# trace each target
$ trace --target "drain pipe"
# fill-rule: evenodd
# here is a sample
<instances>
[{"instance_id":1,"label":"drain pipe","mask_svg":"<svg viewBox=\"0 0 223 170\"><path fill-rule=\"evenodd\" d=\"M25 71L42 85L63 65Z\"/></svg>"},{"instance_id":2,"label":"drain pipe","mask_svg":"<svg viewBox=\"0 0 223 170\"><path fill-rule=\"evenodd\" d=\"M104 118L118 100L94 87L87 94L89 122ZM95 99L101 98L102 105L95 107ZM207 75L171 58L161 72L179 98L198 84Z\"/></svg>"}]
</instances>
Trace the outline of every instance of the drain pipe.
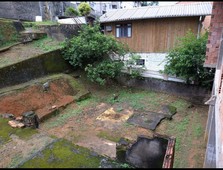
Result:
<instances>
[{"instance_id":1,"label":"drain pipe","mask_svg":"<svg viewBox=\"0 0 223 170\"><path fill-rule=\"evenodd\" d=\"M197 40L200 36L200 32L202 23L204 19L204 17L202 16L199 17L198 27Z\"/></svg>"}]
</instances>

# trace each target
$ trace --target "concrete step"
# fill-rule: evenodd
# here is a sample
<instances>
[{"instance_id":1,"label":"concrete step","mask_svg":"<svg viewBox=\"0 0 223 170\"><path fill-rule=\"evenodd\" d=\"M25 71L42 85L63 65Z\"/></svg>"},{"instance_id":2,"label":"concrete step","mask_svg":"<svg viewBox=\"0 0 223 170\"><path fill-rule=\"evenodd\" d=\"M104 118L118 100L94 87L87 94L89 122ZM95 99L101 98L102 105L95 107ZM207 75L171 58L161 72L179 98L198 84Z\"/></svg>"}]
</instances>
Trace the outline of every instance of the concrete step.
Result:
<instances>
[{"instance_id":1,"label":"concrete step","mask_svg":"<svg viewBox=\"0 0 223 170\"><path fill-rule=\"evenodd\" d=\"M44 37L44 36L48 36L47 35L44 31L29 29L27 29L25 30L20 32L20 34L19 41L23 43L31 42L31 41L40 39Z\"/></svg>"}]
</instances>

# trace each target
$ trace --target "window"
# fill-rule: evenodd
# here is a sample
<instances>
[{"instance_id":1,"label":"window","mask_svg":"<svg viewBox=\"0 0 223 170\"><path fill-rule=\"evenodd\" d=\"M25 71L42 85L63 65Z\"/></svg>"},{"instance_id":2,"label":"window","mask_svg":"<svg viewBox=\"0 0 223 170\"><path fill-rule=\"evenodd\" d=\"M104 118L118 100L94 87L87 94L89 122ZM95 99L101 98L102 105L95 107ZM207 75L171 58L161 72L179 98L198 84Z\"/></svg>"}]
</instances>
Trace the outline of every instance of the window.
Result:
<instances>
[{"instance_id":1,"label":"window","mask_svg":"<svg viewBox=\"0 0 223 170\"><path fill-rule=\"evenodd\" d=\"M136 65L143 65L144 67L145 63L145 59L137 59L136 61Z\"/></svg>"},{"instance_id":2,"label":"window","mask_svg":"<svg viewBox=\"0 0 223 170\"><path fill-rule=\"evenodd\" d=\"M107 26L106 25L105 30L108 32L112 31L112 26Z\"/></svg>"},{"instance_id":3,"label":"window","mask_svg":"<svg viewBox=\"0 0 223 170\"><path fill-rule=\"evenodd\" d=\"M117 9L117 5L112 5L112 9Z\"/></svg>"},{"instance_id":4,"label":"window","mask_svg":"<svg viewBox=\"0 0 223 170\"><path fill-rule=\"evenodd\" d=\"M131 33L132 29L131 28L131 24L120 24L116 25L116 37L131 37Z\"/></svg>"}]
</instances>

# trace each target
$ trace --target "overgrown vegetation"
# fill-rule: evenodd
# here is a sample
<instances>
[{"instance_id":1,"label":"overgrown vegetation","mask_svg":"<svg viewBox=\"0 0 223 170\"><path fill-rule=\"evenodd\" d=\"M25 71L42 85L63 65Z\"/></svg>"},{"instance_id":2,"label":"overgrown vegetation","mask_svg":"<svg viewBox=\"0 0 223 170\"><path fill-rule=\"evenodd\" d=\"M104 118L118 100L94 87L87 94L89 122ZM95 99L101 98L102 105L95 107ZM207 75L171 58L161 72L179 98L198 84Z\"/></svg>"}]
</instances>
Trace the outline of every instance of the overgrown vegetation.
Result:
<instances>
[{"instance_id":1,"label":"overgrown vegetation","mask_svg":"<svg viewBox=\"0 0 223 170\"><path fill-rule=\"evenodd\" d=\"M183 37L178 39L177 46L176 44L175 48L171 49L167 57L167 63L165 66L164 72L167 74L175 75L184 79L188 83L192 83L192 82L197 85L203 86L208 88L212 87L212 85L214 77L215 70L211 68L207 68L203 66L205 59L206 50L206 46L208 34L208 32L202 35L198 38L196 36L192 31L188 31L186 35Z\"/></svg>"},{"instance_id":2,"label":"overgrown vegetation","mask_svg":"<svg viewBox=\"0 0 223 170\"><path fill-rule=\"evenodd\" d=\"M142 74L145 68L144 67L144 66L137 65L137 61L142 57L139 55L134 53L130 53L129 58L129 60L127 60L126 65L128 72L130 76L130 78L142 78L141 74Z\"/></svg>"},{"instance_id":3,"label":"overgrown vegetation","mask_svg":"<svg viewBox=\"0 0 223 170\"><path fill-rule=\"evenodd\" d=\"M123 62L120 57L125 55L128 50L126 46L120 42L116 41L114 37L105 35L100 32L100 26L98 23L93 26L83 25L78 35L67 41L65 41L64 45L63 56L65 60L68 60L71 65L76 69L80 68L86 71L88 76L92 82L96 82L102 85L106 83L108 79L112 79L116 77L121 71L121 67L123 66ZM109 58L113 55L113 59Z\"/></svg>"},{"instance_id":4,"label":"overgrown vegetation","mask_svg":"<svg viewBox=\"0 0 223 170\"><path fill-rule=\"evenodd\" d=\"M81 16L87 16L89 13L90 15L91 9L90 5L86 2L81 2L79 6L78 5L78 10Z\"/></svg>"},{"instance_id":5,"label":"overgrown vegetation","mask_svg":"<svg viewBox=\"0 0 223 170\"><path fill-rule=\"evenodd\" d=\"M69 107L65 109L66 114L60 114L57 118L57 119L52 122L51 122L48 124L47 125L48 128L51 128L59 126L65 124L68 119L74 116L82 113L83 112L83 108L90 105L94 105L96 100L94 97L90 97L92 98L89 98L79 102L77 102L77 109L74 110L74 109L69 108Z\"/></svg>"},{"instance_id":6,"label":"overgrown vegetation","mask_svg":"<svg viewBox=\"0 0 223 170\"><path fill-rule=\"evenodd\" d=\"M121 138L114 135L113 133L111 136L108 132L104 131L100 131L97 135L98 137L103 138L108 140L113 141L117 143L120 139Z\"/></svg>"},{"instance_id":7,"label":"overgrown vegetation","mask_svg":"<svg viewBox=\"0 0 223 170\"><path fill-rule=\"evenodd\" d=\"M16 43L17 42L18 42L19 35L16 30L14 26L13 25L13 21L9 20L2 20L1 18L0 23L0 48L2 48L8 46L9 46Z\"/></svg>"},{"instance_id":8,"label":"overgrown vegetation","mask_svg":"<svg viewBox=\"0 0 223 170\"><path fill-rule=\"evenodd\" d=\"M65 14L67 16L74 16L72 17L76 16L79 16L80 15L78 11L79 10L74 9L74 7L68 7L67 9L66 7Z\"/></svg>"},{"instance_id":9,"label":"overgrown vegetation","mask_svg":"<svg viewBox=\"0 0 223 170\"><path fill-rule=\"evenodd\" d=\"M56 21L55 21L45 20L47 21L35 22L27 21L23 21L22 23L25 28L29 28L32 27L34 29L38 29L38 27L44 25L44 26L47 25L58 25L60 24Z\"/></svg>"},{"instance_id":10,"label":"overgrown vegetation","mask_svg":"<svg viewBox=\"0 0 223 170\"><path fill-rule=\"evenodd\" d=\"M51 51L62 48L63 46L64 45L60 42L56 41L53 39L49 37L46 36L38 40L36 40L33 44L34 46L40 48L44 51L46 52Z\"/></svg>"},{"instance_id":11,"label":"overgrown vegetation","mask_svg":"<svg viewBox=\"0 0 223 170\"><path fill-rule=\"evenodd\" d=\"M100 85L104 85L105 83L109 81L109 79L113 79L118 76L121 71L122 67L123 67L123 63L119 61L106 60L99 63L93 64L88 64L85 70L87 73L88 78L93 82L96 82L100 84Z\"/></svg>"},{"instance_id":12,"label":"overgrown vegetation","mask_svg":"<svg viewBox=\"0 0 223 170\"><path fill-rule=\"evenodd\" d=\"M103 157L96 155L98 156L93 156L93 155L90 150L87 149L79 146L74 145L70 142L66 140L62 139L50 145L44 150L40 152L32 159L26 162L22 165L19 167L24 168L98 168L100 165L100 161Z\"/></svg>"},{"instance_id":13,"label":"overgrown vegetation","mask_svg":"<svg viewBox=\"0 0 223 170\"><path fill-rule=\"evenodd\" d=\"M22 129L20 128L13 128L10 126L8 124L9 119L5 119L0 116L0 144L3 144L11 140L10 135L12 135L13 134L18 136L23 139L29 138L31 136L36 133L37 133L39 132L35 129L34 129L27 127Z\"/></svg>"}]
</instances>

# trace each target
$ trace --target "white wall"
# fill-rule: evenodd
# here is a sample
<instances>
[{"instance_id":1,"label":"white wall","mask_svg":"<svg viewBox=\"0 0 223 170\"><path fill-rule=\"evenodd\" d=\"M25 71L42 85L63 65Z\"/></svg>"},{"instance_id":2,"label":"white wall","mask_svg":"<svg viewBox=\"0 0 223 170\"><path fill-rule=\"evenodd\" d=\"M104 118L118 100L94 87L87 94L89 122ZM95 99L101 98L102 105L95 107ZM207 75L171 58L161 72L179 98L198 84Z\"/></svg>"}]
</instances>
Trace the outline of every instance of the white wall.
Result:
<instances>
[{"instance_id":1,"label":"white wall","mask_svg":"<svg viewBox=\"0 0 223 170\"><path fill-rule=\"evenodd\" d=\"M140 55L140 59L145 59L145 64L143 73L141 75L144 77L149 77L161 79L178 82L186 82L182 79L178 78L174 76L168 76L165 74L159 72L162 71L163 71L166 63L166 57L168 53L134 53ZM126 55L125 55L124 59L126 62L129 58L129 54L128 54ZM123 71L126 72L127 70Z\"/></svg>"}]
</instances>

